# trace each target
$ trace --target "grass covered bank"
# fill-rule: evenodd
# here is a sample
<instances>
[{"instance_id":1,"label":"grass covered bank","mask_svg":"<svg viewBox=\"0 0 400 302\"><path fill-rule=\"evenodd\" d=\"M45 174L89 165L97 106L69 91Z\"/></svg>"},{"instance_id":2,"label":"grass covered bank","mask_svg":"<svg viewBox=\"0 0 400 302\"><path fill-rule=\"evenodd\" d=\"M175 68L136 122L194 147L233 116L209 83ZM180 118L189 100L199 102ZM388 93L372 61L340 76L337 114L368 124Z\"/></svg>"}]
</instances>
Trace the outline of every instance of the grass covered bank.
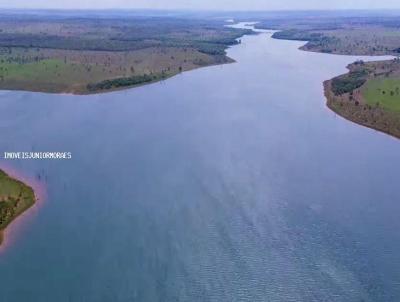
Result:
<instances>
[{"instance_id":1,"label":"grass covered bank","mask_svg":"<svg viewBox=\"0 0 400 302\"><path fill-rule=\"evenodd\" d=\"M34 18L24 15L0 16L0 89L11 90L22 90L42 92L82 94L97 93L137 86L165 79L181 72L207 66L233 62L226 55L227 48L238 43L237 38L253 32L247 29L238 29L225 26L225 22L216 18L158 17L134 16L123 14L111 18L89 14L79 17L72 13L67 17L59 16L55 13L47 12L38 18Z\"/></svg>"},{"instance_id":2,"label":"grass covered bank","mask_svg":"<svg viewBox=\"0 0 400 302\"><path fill-rule=\"evenodd\" d=\"M2 243L4 234L3 234L8 225L20 215L35 204L36 198L33 189L29 186L20 181L13 178L6 174L4 171L0 170L0 244Z\"/></svg>"},{"instance_id":3,"label":"grass covered bank","mask_svg":"<svg viewBox=\"0 0 400 302\"><path fill-rule=\"evenodd\" d=\"M364 126L386 133L395 137L400 138L400 61L397 59L388 61L370 62L366 63L362 62L357 62L348 66L349 73L334 78L324 83L325 92L328 107L340 115L347 119Z\"/></svg>"}]
</instances>

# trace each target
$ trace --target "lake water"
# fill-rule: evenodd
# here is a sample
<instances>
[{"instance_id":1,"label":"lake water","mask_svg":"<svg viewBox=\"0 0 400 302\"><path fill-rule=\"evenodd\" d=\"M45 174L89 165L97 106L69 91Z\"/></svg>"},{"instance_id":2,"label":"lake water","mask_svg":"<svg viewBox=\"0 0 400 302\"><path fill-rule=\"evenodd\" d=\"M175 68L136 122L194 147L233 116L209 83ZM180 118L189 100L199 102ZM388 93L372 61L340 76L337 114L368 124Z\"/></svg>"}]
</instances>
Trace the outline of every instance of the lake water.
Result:
<instances>
[{"instance_id":1,"label":"lake water","mask_svg":"<svg viewBox=\"0 0 400 302\"><path fill-rule=\"evenodd\" d=\"M30 215L14 224L9 233L7 246L0 254L0 301L12 302L41 301L219 301L400 301L400 141L344 120L326 108L322 82L346 71L345 66L357 58L299 51L300 42L272 40L269 33L244 37L241 44L230 48L228 54L238 63L204 68L182 74L163 82L128 90L92 96L59 95L23 92L0 92L0 151L71 151L74 158L63 161L37 160L0 161L46 185L47 197Z\"/></svg>"}]
</instances>

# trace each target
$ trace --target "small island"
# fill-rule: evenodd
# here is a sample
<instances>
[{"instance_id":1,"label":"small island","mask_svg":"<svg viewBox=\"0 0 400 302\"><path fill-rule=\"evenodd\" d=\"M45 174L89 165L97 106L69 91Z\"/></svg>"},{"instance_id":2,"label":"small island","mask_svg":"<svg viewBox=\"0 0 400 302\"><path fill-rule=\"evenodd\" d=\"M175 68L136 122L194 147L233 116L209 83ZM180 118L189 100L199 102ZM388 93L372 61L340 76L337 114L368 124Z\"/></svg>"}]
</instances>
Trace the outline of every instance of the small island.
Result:
<instances>
[{"instance_id":1,"label":"small island","mask_svg":"<svg viewBox=\"0 0 400 302\"><path fill-rule=\"evenodd\" d=\"M4 231L8 225L20 215L28 209L35 203L36 199L33 189L20 181L15 179L11 177L1 170L0 171L0 246L3 240Z\"/></svg>"}]
</instances>

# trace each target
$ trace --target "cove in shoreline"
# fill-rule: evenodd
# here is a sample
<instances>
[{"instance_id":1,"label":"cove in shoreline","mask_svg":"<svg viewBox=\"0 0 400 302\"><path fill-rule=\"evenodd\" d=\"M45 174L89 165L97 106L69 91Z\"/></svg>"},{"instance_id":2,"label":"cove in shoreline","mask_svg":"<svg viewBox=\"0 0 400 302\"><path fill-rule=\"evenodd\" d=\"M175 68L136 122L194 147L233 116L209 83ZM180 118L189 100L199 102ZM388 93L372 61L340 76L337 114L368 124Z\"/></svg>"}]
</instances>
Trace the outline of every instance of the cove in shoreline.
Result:
<instances>
[{"instance_id":1,"label":"cove in shoreline","mask_svg":"<svg viewBox=\"0 0 400 302\"><path fill-rule=\"evenodd\" d=\"M389 59L382 56L382 60L366 63L357 61L347 66L349 72L345 74L339 75L329 80L323 81L324 94L326 98L326 106L331 110L340 116L352 122L389 135L399 139L400 137L400 116L398 112L385 109L380 103L378 99L372 104L365 99L363 95L363 91L366 85L373 79L400 75L400 66L398 61ZM335 81L342 81L344 86L346 85L345 79L350 79L354 72L360 71L360 67L364 71L361 79L353 79L353 81L361 80L356 86L348 88L344 91L339 92L335 91L334 87ZM307 47L309 40L303 45L298 48L302 51L320 53L327 53L320 50ZM280 36L273 35L272 38L280 40L297 40L295 39L286 39ZM353 55L351 54L332 53L332 55ZM355 83L346 83L352 85Z\"/></svg>"}]
</instances>

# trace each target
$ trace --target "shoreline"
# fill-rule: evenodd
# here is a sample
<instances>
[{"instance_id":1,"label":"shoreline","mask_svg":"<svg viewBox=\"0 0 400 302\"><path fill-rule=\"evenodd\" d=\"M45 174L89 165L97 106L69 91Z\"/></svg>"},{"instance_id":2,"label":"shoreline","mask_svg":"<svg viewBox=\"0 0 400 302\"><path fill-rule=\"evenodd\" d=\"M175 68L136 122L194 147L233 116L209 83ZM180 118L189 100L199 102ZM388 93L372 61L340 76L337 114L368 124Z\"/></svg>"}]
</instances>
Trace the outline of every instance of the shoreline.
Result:
<instances>
[{"instance_id":1,"label":"shoreline","mask_svg":"<svg viewBox=\"0 0 400 302\"><path fill-rule=\"evenodd\" d=\"M11 179L21 183L26 186L32 189L34 196L34 202L30 206L26 208L18 215L13 219L10 222L3 230L0 230L0 255L4 252L15 242L16 238L25 226L24 225L28 220L33 218L37 213L39 208L42 204L46 197L46 192L44 184L40 182L32 177L26 175L12 167L4 163L0 163L0 170L6 174Z\"/></svg>"},{"instance_id":2,"label":"shoreline","mask_svg":"<svg viewBox=\"0 0 400 302\"><path fill-rule=\"evenodd\" d=\"M224 59L226 61L220 62L216 62L209 64L201 66L197 66L193 68L186 69L176 73L172 73L163 77L159 77L151 81L140 83L139 84L116 87L108 89L102 89L91 91L87 89L83 90L74 90L72 87L66 90L57 91L43 90L38 90L19 88L5 88L0 88L0 91L15 91L22 92L41 93L57 95L64 95L81 96L96 95L132 89L140 87L147 85L158 83L183 73L192 71L203 68L222 65L235 63L236 61L225 54ZM230 45L226 48L228 49L235 45ZM240 39L244 36L242 36L237 39ZM104 79L107 80L114 80L112 79Z\"/></svg>"},{"instance_id":3,"label":"shoreline","mask_svg":"<svg viewBox=\"0 0 400 302\"><path fill-rule=\"evenodd\" d=\"M352 122L386 134L394 137L400 139L400 113L395 105L397 101L399 93L399 88L395 89L394 87L382 88L377 92L375 87L372 97L366 94L371 84L375 81L384 81L392 79L398 79L400 74L400 65L397 59L392 60L374 61L365 62L363 61L357 61L347 66L348 72L333 78L324 82L324 91L327 102L327 106L334 112ZM390 94L394 101L385 102L384 96Z\"/></svg>"},{"instance_id":4,"label":"shoreline","mask_svg":"<svg viewBox=\"0 0 400 302\"><path fill-rule=\"evenodd\" d=\"M375 119L382 118L395 119L396 117L392 114L379 108L372 108L373 113L369 112L372 110L363 110L369 105L362 104L356 105L351 103L349 99L349 95L335 96L331 88L332 79L328 80L323 82L324 89L324 94L326 98L326 106L332 111L343 118L358 125L383 133L392 137L396 139L400 139L400 131L399 133L392 131L384 125L379 124L376 122L371 122L367 117L374 116L378 118ZM346 102L346 105L343 105L343 102ZM339 109L344 108L341 110Z\"/></svg>"},{"instance_id":5,"label":"shoreline","mask_svg":"<svg viewBox=\"0 0 400 302\"><path fill-rule=\"evenodd\" d=\"M41 93L55 94L59 94L77 96L87 96L104 94L122 91L141 87L162 82L169 79L184 73L193 71L204 68L216 66L220 66L228 64L236 63L236 61L230 57L226 56L226 62L209 64L209 65L200 66L193 68L181 71L182 72L175 73L168 75L163 78L159 78L152 81L139 84L130 86L122 87L118 87L105 90L101 90L90 92L92 91L81 92L83 93L77 92L79 93L73 92L51 92L41 91L21 90L18 91L34 92Z\"/></svg>"},{"instance_id":6,"label":"shoreline","mask_svg":"<svg viewBox=\"0 0 400 302\"><path fill-rule=\"evenodd\" d=\"M380 108L372 108L372 113L361 110L368 106L364 101L359 105L353 104L350 100L350 92L339 96L336 96L332 90L332 82L335 78L347 75L351 72L347 65L348 72L337 76L331 79L325 80L323 83L324 95L326 99L326 103L327 108L334 112L334 113L347 120L358 125L386 134L396 139L400 139L400 132L391 131L384 123L380 125L376 122L376 118L372 122L368 120L367 115L376 117L378 116L386 118L390 120L394 120L396 119L395 115ZM286 39L272 36L270 37L273 39L290 41L305 42L302 46L298 47L298 50L313 53L325 54L329 55L348 56L382 57L389 56L384 54L380 55L366 55L352 54L328 53L316 50L307 49L307 46L310 41L291 39ZM391 60L383 60L380 62L386 62ZM359 95L358 98L363 99ZM356 88L352 93L357 90ZM342 105L346 102L345 106ZM342 110L339 108L345 108Z\"/></svg>"}]
</instances>

